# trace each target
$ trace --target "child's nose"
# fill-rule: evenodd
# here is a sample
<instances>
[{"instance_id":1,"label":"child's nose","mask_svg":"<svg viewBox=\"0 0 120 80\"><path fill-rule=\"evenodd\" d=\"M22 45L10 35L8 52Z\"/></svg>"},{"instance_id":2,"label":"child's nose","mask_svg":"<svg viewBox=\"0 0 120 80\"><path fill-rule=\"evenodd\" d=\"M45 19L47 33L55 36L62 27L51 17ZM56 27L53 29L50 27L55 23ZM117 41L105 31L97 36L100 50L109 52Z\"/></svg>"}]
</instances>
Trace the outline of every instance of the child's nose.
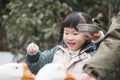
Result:
<instances>
[{"instance_id":1,"label":"child's nose","mask_svg":"<svg viewBox=\"0 0 120 80\"><path fill-rule=\"evenodd\" d=\"M68 35L67 39L69 40L73 40L75 38L71 35Z\"/></svg>"}]
</instances>

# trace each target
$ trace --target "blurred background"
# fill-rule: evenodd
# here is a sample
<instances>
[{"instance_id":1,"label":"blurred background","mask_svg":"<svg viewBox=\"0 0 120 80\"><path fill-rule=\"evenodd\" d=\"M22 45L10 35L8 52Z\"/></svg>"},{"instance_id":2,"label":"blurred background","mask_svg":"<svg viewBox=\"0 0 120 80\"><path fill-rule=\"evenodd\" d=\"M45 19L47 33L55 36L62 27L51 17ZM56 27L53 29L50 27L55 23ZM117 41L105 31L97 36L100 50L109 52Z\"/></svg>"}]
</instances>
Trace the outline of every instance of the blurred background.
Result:
<instances>
[{"instance_id":1,"label":"blurred background","mask_svg":"<svg viewBox=\"0 0 120 80\"><path fill-rule=\"evenodd\" d=\"M56 45L58 42L60 25L67 15L72 12L77 11L81 11L89 14L91 17L96 19L100 21L99 22L105 33L107 31L111 23L111 17L117 14L120 9L120 0L0 0L0 60L0 64L3 64L9 62L19 62L24 61L24 57L26 53L26 47L30 42L34 42L39 45L40 49L40 50L49 49Z\"/></svg>"}]
</instances>

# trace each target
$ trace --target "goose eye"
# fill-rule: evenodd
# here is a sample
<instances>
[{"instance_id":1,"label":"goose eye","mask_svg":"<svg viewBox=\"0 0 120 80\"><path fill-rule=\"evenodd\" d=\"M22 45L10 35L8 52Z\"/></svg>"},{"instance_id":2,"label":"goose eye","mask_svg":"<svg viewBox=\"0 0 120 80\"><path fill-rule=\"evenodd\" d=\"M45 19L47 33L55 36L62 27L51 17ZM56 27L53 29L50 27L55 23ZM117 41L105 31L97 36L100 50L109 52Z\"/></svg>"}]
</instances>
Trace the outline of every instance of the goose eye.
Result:
<instances>
[{"instance_id":1,"label":"goose eye","mask_svg":"<svg viewBox=\"0 0 120 80\"><path fill-rule=\"evenodd\" d=\"M18 69L18 67L15 67L15 69Z\"/></svg>"},{"instance_id":2,"label":"goose eye","mask_svg":"<svg viewBox=\"0 0 120 80\"><path fill-rule=\"evenodd\" d=\"M63 68L59 67L58 66L58 70L61 70Z\"/></svg>"}]
</instances>

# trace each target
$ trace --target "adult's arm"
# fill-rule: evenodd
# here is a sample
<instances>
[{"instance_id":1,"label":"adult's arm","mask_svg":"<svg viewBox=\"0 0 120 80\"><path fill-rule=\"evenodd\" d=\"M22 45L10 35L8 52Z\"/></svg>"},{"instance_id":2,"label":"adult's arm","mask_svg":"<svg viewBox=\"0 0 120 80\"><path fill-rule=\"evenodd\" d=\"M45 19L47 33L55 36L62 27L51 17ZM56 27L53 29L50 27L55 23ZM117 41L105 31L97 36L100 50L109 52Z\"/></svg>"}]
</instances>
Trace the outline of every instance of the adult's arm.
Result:
<instances>
[{"instance_id":1,"label":"adult's arm","mask_svg":"<svg viewBox=\"0 0 120 80\"><path fill-rule=\"evenodd\" d=\"M108 78L113 76L115 72L116 74L118 70L119 72L120 64L120 11L117 16L112 19L112 23L107 33L106 32L106 36L102 43L100 45L97 51L93 57L85 64L84 68L84 72L97 78L95 79L98 80L109 80ZM118 76L120 76L119 73ZM115 78L114 80L116 80Z\"/></svg>"}]
</instances>

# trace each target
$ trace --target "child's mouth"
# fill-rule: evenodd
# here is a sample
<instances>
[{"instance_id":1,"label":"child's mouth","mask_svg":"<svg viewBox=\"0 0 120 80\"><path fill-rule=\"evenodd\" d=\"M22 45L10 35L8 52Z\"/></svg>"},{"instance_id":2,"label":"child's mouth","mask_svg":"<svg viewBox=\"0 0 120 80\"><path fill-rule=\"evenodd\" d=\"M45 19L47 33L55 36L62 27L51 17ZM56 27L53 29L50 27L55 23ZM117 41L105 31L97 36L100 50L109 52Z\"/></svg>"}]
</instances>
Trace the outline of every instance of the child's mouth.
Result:
<instances>
[{"instance_id":1,"label":"child's mouth","mask_svg":"<svg viewBox=\"0 0 120 80\"><path fill-rule=\"evenodd\" d=\"M72 47L76 44L74 43L72 43L68 42L68 44L67 42L68 46Z\"/></svg>"}]
</instances>

